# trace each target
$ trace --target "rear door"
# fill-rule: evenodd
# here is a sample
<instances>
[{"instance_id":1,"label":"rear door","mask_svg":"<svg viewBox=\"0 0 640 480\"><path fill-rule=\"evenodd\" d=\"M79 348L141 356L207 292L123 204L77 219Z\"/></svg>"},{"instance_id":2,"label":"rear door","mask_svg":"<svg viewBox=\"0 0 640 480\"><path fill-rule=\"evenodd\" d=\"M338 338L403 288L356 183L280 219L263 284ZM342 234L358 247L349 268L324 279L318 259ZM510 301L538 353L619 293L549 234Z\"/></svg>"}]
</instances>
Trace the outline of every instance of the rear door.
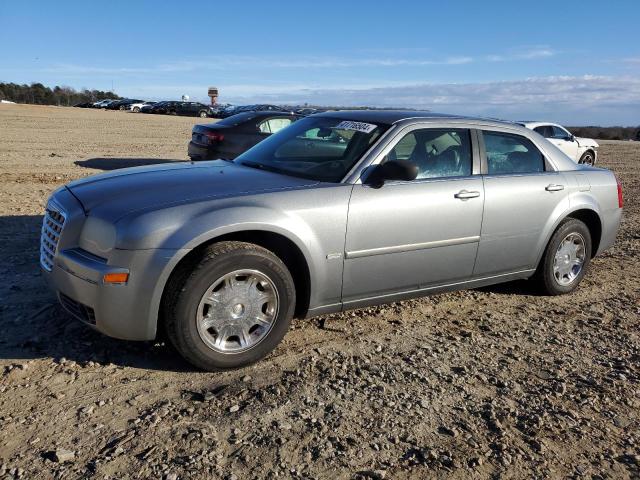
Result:
<instances>
[{"instance_id":1,"label":"rear door","mask_svg":"<svg viewBox=\"0 0 640 480\"><path fill-rule=\"evenodd\" d=\"M568 188L563 174L556 171L532 141L524 136L507 131L483 130L480 136L480 143L483 154L483 171L485 199L481 235L474 275L481 277L535 268L537 259L543 244L542 234L553 220L555 210L568 208Z\"/></svg>"}]
</instances>

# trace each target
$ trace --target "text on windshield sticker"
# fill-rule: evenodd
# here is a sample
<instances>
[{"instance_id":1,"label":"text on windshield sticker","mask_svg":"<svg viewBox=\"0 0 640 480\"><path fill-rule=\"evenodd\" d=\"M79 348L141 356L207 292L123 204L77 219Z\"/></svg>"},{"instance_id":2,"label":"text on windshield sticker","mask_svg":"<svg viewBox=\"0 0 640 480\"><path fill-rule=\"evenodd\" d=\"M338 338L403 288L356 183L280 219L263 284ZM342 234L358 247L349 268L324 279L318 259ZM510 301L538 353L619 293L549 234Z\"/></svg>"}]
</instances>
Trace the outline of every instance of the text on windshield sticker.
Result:
<instances>
[{"instance_id":1,"label":"text on windshield sticker","mask_svg":"<svg viewBox=\"0 0 640 480\"><path fill-rule=\"evenodd\" d=\"M362 122L348 121L343 121L335 127L336 129L351 130L366 133L368 134L377 128L377 125Z\"/></svg>"}]
</instances>

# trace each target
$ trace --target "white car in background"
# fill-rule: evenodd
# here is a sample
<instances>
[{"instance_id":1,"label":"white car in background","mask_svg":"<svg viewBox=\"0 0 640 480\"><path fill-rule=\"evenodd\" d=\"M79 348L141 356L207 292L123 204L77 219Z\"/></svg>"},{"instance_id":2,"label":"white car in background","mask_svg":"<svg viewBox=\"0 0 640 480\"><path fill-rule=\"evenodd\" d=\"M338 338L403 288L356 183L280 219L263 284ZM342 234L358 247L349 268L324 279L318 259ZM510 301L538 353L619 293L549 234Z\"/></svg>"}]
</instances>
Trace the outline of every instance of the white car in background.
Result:
<instances>
[{"instance_id":1,"label":"white car in background","mask_svg":"<svg viewBox=\"0 0 640 480\"><path fill-rule=\"evenodd\" d=\"M527 128L535 131L555 145L575 162L581 164L595 165L597 158L597 149L599 145L595 140L587 138L576 137L563 127L557 124L552 123L540 122L524 121L519 123Z\"/></svg>"},{"instance_id":2,"label":"white car in background","mask_svg":"<svg viewBox=\"0 0 640 480\"><path fill-rule=\"evenodd\" d=\"M135 113L139 113L142 107L145 106L149 105L153 105L158 102L155 102L148 101L146 102L134 103L130 105L129 106L129 110Z\"/></svg>"}]
</instances>

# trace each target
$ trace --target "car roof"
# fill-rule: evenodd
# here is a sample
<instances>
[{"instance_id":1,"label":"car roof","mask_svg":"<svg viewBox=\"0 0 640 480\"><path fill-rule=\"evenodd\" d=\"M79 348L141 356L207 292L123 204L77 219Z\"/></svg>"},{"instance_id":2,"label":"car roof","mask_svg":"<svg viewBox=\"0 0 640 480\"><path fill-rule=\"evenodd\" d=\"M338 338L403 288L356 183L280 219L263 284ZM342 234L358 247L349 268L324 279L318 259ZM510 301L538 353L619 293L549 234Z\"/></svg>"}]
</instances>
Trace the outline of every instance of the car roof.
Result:
<instances>
[{"instance_id":1,"label":"car roof","mask_svg":"<svg viewBox=\"0 0 640 480\"><path fill-rule=\"evenodd\" d=\"M515 122L505 120L457 115L413 110L337 110L333 111L328 111L315 114L312 116L318 116L329 117L347 120L367 122L393 124L405 120L413 119L438 120L456 119L457 120L466 120L472 122L479 122L515 126Z\"/></svg>"},{"instance_id":2,"label":"car roof","mask_svg":"<svg viewBox=\"0 0 640 480\"><path fill-rule=\"evenodd\" d=\"M559 124L553 122L531 121L520 121L516 123L518 123L528 128L532 129L541 126L555 126L560 127L564 129L564 128L566 128Z\"/></svg>"}]
</instances>

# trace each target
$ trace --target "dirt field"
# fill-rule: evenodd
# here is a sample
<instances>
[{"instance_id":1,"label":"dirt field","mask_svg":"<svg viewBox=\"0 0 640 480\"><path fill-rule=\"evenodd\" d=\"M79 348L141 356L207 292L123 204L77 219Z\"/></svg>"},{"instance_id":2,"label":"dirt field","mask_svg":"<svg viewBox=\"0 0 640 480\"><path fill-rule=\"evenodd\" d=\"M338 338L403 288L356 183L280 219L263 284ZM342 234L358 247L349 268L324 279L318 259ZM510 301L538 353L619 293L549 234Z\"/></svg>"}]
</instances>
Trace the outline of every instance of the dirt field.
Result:
<instances>
[{"instance_id":1,"label":"dirt field","mask_svg":"<svg viewBox=\"0 0 640 480\"><path fill-rule=\"evenodd\" d=\"M45 287L38 268L38 247L41 213L48 194L69 180L110 169L186 157L186 142L195 119L66 108L1 105L0 110L0 404L0 478L226 478L388 478L639 478L640 462L640 143L608 142L601 146L601 165L613 169L625 185L625 216L615 248L593 261L589 273L575 294L553 298L538 296L526 282L438 296L298 322L273 355L251 367L222 374L195 371L167 346L113 340L91 331L66 316Z\"/></svg>"}]
</instances>

